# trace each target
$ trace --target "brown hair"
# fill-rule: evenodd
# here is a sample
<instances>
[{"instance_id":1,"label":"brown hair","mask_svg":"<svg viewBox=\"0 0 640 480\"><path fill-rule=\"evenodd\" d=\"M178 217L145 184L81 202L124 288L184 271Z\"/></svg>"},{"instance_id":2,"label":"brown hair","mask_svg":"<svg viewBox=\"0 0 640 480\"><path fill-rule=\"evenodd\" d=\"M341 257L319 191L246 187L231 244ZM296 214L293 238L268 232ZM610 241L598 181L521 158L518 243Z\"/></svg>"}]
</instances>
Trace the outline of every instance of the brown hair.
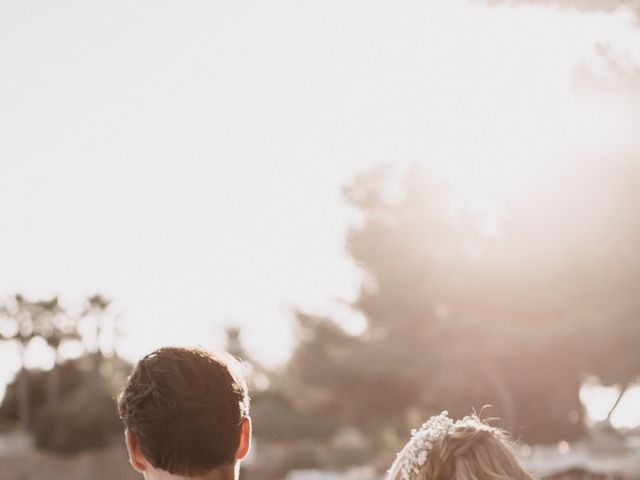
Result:
<instances>
[{"instance_id":1,"label":"brown hair","mask_svg":"<svg viewBox=\"0 0 640 480\"><path fill-rule=\"evenodd\" d=\"M432 447L428 452L427 459L417 474L412 474L411 480L533 480L533 477L522 468L519 463L509 436L505 431L495 427L490 427L487 422L478 420L478 428L471 425L456 428L453 432L442 436ZM389 471L388 480L402 480L400 460L398 458Z\"/></svg>"},{"instance_id":2,"label":"brown hair","mask_svg":"<svg viewBox=\"0 0 640 480\"><path fill-rule=\"evenodd\" d=\"M201 475L219 466L233 463L239 442L241 420L248 415L249 401L246 385L241 375L220 359L202 349L165 347L148 354L138 362L118 398L118 411L125 425L135 436L146 459L155 467L175 474L188 476Z\"/></svg>"}]
</instances>

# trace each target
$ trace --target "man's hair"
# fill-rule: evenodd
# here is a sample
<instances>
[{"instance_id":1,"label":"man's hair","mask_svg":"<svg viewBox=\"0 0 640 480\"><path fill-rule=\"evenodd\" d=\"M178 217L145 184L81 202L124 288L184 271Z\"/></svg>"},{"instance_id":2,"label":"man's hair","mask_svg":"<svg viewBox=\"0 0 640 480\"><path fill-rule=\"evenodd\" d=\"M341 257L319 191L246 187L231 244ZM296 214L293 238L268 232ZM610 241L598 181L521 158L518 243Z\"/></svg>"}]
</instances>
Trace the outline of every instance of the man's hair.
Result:
<instances>
[{"instance_id":1,"label":"man's hair","mask_svg":"<svg viewBox=\"0 0 640 480\"><path fill-rule=\"evenodd\" d=\"M249 401L246 385L242 376L221 359L202 349L165 347L148 354L139 361L118 398L118 411L126 427L135 435L144 456L154 467L179 475L190 476L201 475L219 466L232 464L239 444L241 420L248 415Z\"/></svg>"}]
</instances>

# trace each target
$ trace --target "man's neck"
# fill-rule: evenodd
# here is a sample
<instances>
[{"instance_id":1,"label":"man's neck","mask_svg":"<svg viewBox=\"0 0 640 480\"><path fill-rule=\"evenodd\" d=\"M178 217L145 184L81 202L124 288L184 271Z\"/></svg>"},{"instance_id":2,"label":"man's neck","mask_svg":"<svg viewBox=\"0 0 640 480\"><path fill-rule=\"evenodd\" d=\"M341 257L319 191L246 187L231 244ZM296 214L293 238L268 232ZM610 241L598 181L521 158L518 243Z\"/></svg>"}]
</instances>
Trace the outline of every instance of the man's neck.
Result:
<instances>
[{"instance_id":1,"label":"man's neck","mask_svg":"<svg viewBox=\"0 0 640 480\"><path fill-rule=\"evenodd\" d=\"M218 467L202 475L188 476L172 474L164 470L154 469L145 472L145 480L237 480L238 476L239 466L232 465Z\"/></svg>"}]
</instances>

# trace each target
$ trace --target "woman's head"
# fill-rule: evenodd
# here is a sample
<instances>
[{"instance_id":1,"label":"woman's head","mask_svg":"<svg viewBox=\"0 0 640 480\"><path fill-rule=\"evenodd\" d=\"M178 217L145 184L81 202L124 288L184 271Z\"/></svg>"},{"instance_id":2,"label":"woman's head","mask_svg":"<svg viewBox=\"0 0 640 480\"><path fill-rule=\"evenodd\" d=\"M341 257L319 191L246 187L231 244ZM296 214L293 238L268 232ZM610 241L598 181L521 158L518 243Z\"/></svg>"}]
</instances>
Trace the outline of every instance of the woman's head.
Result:
<instances>
[{"instance_id":1,"label":"woman's head","mask_svg":"<svg viewBox=\"0 0 640 480\"><path fill-rule=\"evenodd\" d=\"M502 430L492 426L473 415L456 422L448 417L447 411L432 417L418 430L412 432L412 438L403 449L389 471L388 480L533 480L531 476L522 469L513 450L509 436Z\"/></svg>"}]
</instances>

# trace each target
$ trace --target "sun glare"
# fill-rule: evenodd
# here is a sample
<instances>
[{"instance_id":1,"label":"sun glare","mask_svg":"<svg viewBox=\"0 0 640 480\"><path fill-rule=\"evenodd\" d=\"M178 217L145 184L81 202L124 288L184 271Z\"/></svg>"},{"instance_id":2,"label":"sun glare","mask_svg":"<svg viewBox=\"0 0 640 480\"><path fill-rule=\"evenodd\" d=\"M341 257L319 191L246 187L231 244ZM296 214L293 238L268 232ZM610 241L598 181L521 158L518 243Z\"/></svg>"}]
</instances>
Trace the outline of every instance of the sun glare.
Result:
<instances>
[{"instance_id":1,"label":"sun glare","mask_svg":"<svg viewBox=\"0 0 640 480\"><path fill-rule=\"evenodd\" d=\"M441 101L447 104L437 111L441 123L448 126L433 142L433 151L425 161L429 165L436 164L440 175L476 209L486 209L486 202L494 202L494 209L506 209L514 196L533 195L541 178L551 177L558 166L576 165L586 162L605 162L638 146L638 139L633 127L637 121L637 112L609 92L579 89L580 71L593 71L597 78L604 61L619 62L627 68L640 64L640 34L630 13L623 10L613 15L597 14L587 15L568 10L502 7L497 9L476 6L467 21L482 24L492 35L478 36L477 28L462 29L452 48L456 53L450 62L446 85L441 85ZM603 59L603 44L611 58ZM464 104L464 116L457 107Z\"/></svg>"},{"instance_id":2,"label":"sun glare","mask_svg":"<svg viewBox=\"0 0 640 480\"><path fill-rule=\"evenodd\" d=\"M594 422L600 422L605 420L619 395L620 391L619 387L613 387L587 383L580 388L580 397L581 401L585 407L588 418ZM625 392L618 405L611 415L611 422L614 427L619 428L634 428L640 425L640 412L637 407L640 403L640 386L632 386Z\"/></svg>"},{"instance_id":3,"label":"sun glare","mask_svg":"<svg viewBox=\"0 0 640 480\"><path fill-rule=\"evenodd\" d=\"M599 14L539 6L490 5L479 1L453 0L444 2L386 3L347 7L338 14L333 4L296 2L288 17L270 6L256 4L254 9L225 11L215 29L203 18L164 18L151 34L127 24L112 42L110 26L91 36L81 15L72 16L62 9L56 22L37 19L7 33L24 43L24 57L0 56L25 77L0 89L10 141L0 147L0 157L15 159L0 166L0 205L10 206L2 217L18 237L0 236L2 271L0 291L73 295L102 287L119 302L124 337L118 338L118 352L130 361L163 344L199 344L218 350L224 348L224 326L239 324L246 349L258 360L272 366L286 362L295 346L292 318L296 309L336 319L353 336L366 331L366 318L345 305L356 299L363 276L346 254L345 236L354 219L339 190L360 171L383 162L422 166L447 185L472 214L484 235L500 236L502 220L530 200L546 196L545 182L592 163L603 164L640 150L639 117L624 92L611 92L612 76L636 72L640 64L640 31L630 10ZM579 393L591 420L602 420L617 397L614 388L586 385ZM640 425L640 387L627 392L611 419L616 426ZM36 341L27 351L27 366L49 368L54 364L50 350ZM0 347L2 384L18 369L13 348ZM176 33L157 43L170 23ZM45 78L52 83L43 89L30 82ZM565 191L570 196L577 187L566 180ZM58 43L37 40L57 35ZM68 349L69 358L77 354L77 345Z\"/></svg>"}]
</instances>

